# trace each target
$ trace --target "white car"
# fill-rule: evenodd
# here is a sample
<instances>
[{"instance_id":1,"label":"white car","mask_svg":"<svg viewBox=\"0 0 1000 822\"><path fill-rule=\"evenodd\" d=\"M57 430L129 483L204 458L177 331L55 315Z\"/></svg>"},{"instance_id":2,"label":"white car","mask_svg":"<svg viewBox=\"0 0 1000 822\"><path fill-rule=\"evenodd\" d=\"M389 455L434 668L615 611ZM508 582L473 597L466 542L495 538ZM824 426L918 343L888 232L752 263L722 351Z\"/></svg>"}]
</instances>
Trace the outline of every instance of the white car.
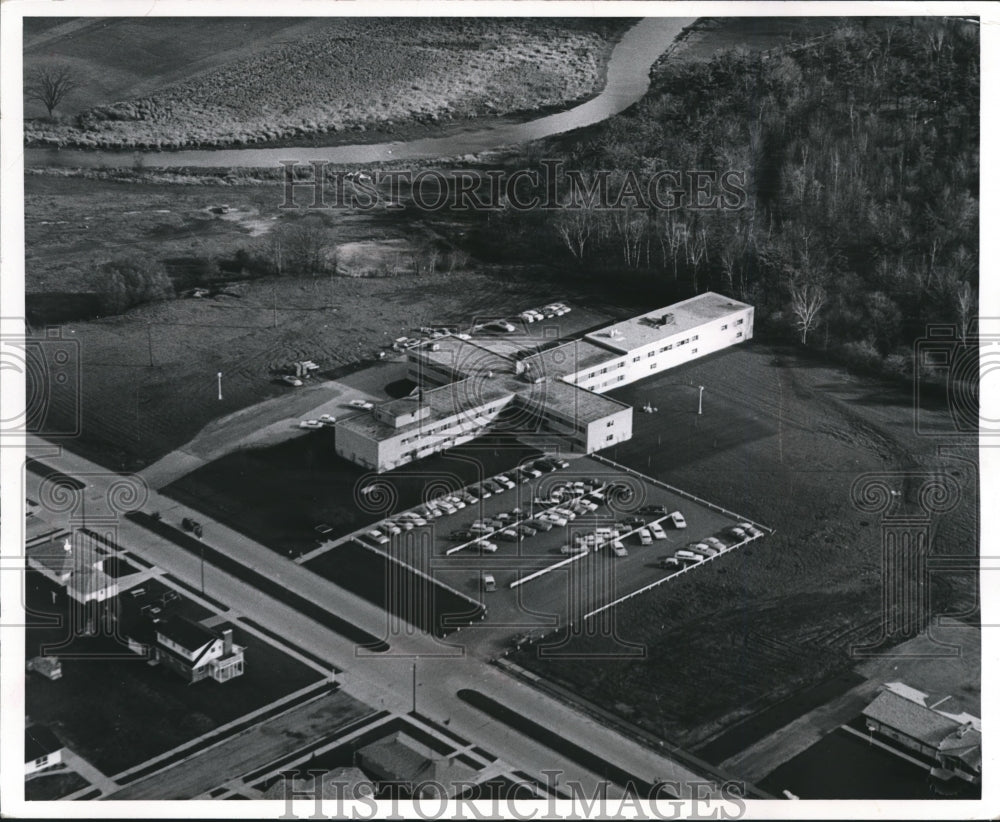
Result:
<instances>
[{"instance_id":1,"label":"white car","mask_svg":"<svg viewBox=\"0 0 1000 822\"><path fill-rule=\"evenodd\" d=\"M443 510L445 514L451 515L456 513L458 509L447 500L437 500L436 505L439 509Z\"/></svg>"},{"instance_id":2,"label":"white car","mask_svg":"<svg viewBox=\"0 0 1000 822\"><path fill-rule=\"evenodd\" d=\"M704 543L708 545L713 548L715 548L717 552L721 552L726 550L726 546L722 541L715 537L708 537L704 539Z\"/></svg>"},{"instance_id":3,"label":"white car","mask_svg":"<svg viewBox=\"0 0 1000 822\"><path fill-rule=\"evenodd\" d=\"M425 518L414 512L405 512L400 514L397 520L408 520L418 527L422 527L428 524Z\"/></svg>"},{"instance_id":4,"label":"white car","mask_svg":"<svg viewBox=\"0 0 1000 822\"><path fill-rule=\"evenodd\" d=\"M565 527L568 523L568 519L555 512L550 510L551 511L546 511L540 514L538 518L547 520L560 527Z\"/></svg>"},{"instance_id":5,"label":"white car","mask_svg":"<svg viewBox=\"0 0 1000 822\"><path fill-rule=\"evenodd\" d=\"M491 497L492 493L485 485L479 485L475 487L474 493L478 495L481 499L487 499Z\"/></svg>"},{"instance_id":6,"label":"white car","mask_svg":"<svg viewBox=\"0 0 1000 822\"><path fill-rule=\"evenodd\" d=\"M652 536L648 528L640 528L636 533L641 545L646 546L650 545L652 542Z\"/></svg>"},{"instance_id":7,"label":"white car","mask_svg":"<svg viewBox=\"0 0 1000 822\"><path fill-rule=\"evenodd\" d=\"M573 554L586 553L591 549L585 544L579 544L573 545L569 544L561 547L560 551L564 554Z\"/></svg>"},{"instance_id":8,"label":"white car","mask_svg":"<svg viewBox=\"0 0 1000 822\"><path fill-rule=\"evenodd\" d=\"M323 425L320 421L315 419L309 420L303 420L299 422L299 427L305 429L318 429L323 427Z\"/></svg>"},{"instance_id":9,"label":"white car","mask_svg":"<svg viewBox=\"0 0 1000 822\"><path fill-rule=\"evenodd\" d=\"M371 530L365 533L365 536L374 541L380 544L385 544L390 541L388 536L377 530Z\"/></svg>"},{"instance_id":10,"label":"white car","mask_svg":"<svg viewBox=\"0 0 1000 822\"><path fill-rule=\"evenodd\" d=\"M625 557L629 555L627 550L620 540L616 539L611 542L611 549L616 557Z\"/></svg>"},{"instance_id":11,"label":"white car","mask_svg":"<svg viewBox=\"0 0 1000 822\"><path fill-rule=\"evenodd\" d=\"M741 527L737 526L734 526L726 530L728 534L737 539L745 539L747 535L745 531Z\"/></svg>"},{"instance_id":12,"label":"white car","mask_svg":"<svg viewBox=\"0 0 1000 822\"><path fill-rule=\"evenodd\" d=\"M483 552L493 553L497 552L498 548L496 544L486 539L476 540L475 545L479 547Z\"/></svg>"},{"instance_id":13,"label":"white car","mask_svg":"<svg viewBox=\"0 0 1000 822\"><path fill-rule=\"evenodd\" d=\"M686 521L681 512L675 511L669 515L670 520L675 528L682 529L687 527Z\"/></svg>"},{"instance_id":14,"label":"white car","mask_svg":"<svg viewBox=\"0 0 1000 822\"><path fill-rule=\"evenodd\" d=\"M662 527L657 523L653 523L648 526L649 530L654 538L660 540L668 538L666 534Z\"/></svg>"},{"instance_id":15,"label":"white car","mask_svg":"<svg viewBox=\"0 0 1000 822\"><path fill-rule=\"evenodd\" d=\"M302 380L294 376L290 375L285 375L281 377L283 382L294 387L301 387L303 384Z\"/></svg>"},{"instance_id":16,"label":"white car","mask_svg":"<svg viewBox=\"0 0 1000 822\"><path fill-rule=\"evenodd\" d=\"M460 509L466 507L466 503L459 496L451 495L447 497L446 496L445 501L449 503L457 509Z\"/></svg>"},{"instance_id":17,"label":"white car","mask_svg":"<svg viewBox=\"0 0 1000 822\"><path fill-rule=\"evenodd\" d=\"M336 421L336 417L329 414L322 414L319 419L324 425L330 426L335 425Z\"/></svg>"},{"instance_id":18,"label":"white car","mask_svg":"<svg viewBox=\"0 0 1000 822\"><path fill-rule=\"evenodd\" d=\"M763 532L761 530L749 523L742 522L737 525L742 529L751 537L758 537L763 536Z\"/></svg>"},{"instance_id":19,"label":"white car","mask_svg":"<svg viewBox=\"0 0 1000 822\"><path fill-rule=\"evenodd\" d=\"M510 333L515 331L515 326L512 324L504 320L498 320L487 325L488 328L499 330Z\"/></svg>"},{"instance_id":20,"label":"white car","mask_svg":"<svg viewBox=\"0 0 1000 822\"><path fill-rule=\"evenodd\" d=\"M393 536L401 534L401 529L391 521L387 520L378 525L377 528L388 535Z\"/></svg>"},{"instance_id":21,"label":"white car","mask_svg":"<svg viewBox=\"0 0 1000 822\"><path fill-rule=\"evenodd\" d=\"M536 316L533 312L529 311L524 311L519 314L518 317L525 322L532 323L536 321Z\"/></svg>"},{"instance_id":22,"label":"white car","mask_svg":"<svg viewBox=\"0 0 1000 822\"><path fill-rule=\"evenodd\" d=\"M508 489L512 489L515 487L515 483L506 476L502 474L499 474L492 478L492 481L498 483Z\"/></svg>"},{"instance_id":23,"label":"white car","mask_svg":"<svg viewBox=\"0 0 1000 822\"><path fill-rule=\"evenodd\" d=\"M463 340L471 340L471 335L464 333L455 332L451 335L458 339Z\"/></svg>"},{"instance_id":24,"label":"white car","mask_svg":"<svg viewBox=\"0 0 1000 822\"><path fill-rule=\"evenodd\" d=\"M365 410L371 410L374 408L374 404L368 401L361 399L354 399L347 404L351 407L360 409Z\"/></svg>"}]
</instances>

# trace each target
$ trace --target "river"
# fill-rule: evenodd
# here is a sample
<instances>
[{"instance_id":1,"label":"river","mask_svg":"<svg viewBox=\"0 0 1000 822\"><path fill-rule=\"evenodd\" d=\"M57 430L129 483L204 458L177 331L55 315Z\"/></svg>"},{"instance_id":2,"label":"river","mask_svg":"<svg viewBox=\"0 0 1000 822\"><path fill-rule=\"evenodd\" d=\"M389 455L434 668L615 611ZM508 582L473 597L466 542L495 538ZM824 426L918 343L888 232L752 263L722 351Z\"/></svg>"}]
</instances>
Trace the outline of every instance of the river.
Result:
<instances>
[{"instance_id":1,"label":"river","mask_svg":"<svg viewBox=\"0 0 1000 822\"><path fill-rule=\"evenodd\" d=\"M128 167L141 164L143 168L212 167L274 168L280 160L324 160L332 164L347 164L402 160L419 160L459 156L524 143L597 123L622 111L643 97L649 86L649 71L654 62L695 18L648 17L643 19L625 33L613 50L608 62L606 83L602 91L589 101L565 111L520 123L502 123L448 136L369 144L343 145L325 147L243 148L162 152L108 152L76 149L34 148L25 150L25 167Z\"/></svg>"}]
</instances>

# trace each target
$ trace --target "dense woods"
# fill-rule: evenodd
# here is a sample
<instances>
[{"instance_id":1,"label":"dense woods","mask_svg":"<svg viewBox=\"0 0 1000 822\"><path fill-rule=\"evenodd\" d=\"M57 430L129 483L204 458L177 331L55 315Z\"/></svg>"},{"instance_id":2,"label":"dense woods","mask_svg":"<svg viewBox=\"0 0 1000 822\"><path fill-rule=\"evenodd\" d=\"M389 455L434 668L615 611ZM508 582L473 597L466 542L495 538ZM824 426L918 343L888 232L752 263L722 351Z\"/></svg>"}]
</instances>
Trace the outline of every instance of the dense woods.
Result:
<instances>
[{"instance_id":1,"label":"dense woods","mask_svg":"<svg viewBox=\"0 0 1000 822\"><path fill-rule=\"evenodd\" d=\"M651 299L680 297L712 288L755 303L762 331L786 335L856 364L902 375L911 374L912 348L929 323L953 323L964 337L976 313L978 272L979 39L977 26L961 21L909 19L847 23L828 36L767 53L732 50L705 61L676 64L667 59L654 68L652 90L640 104L588 132L549 143L538 156L560 157L593 182L599 169L611 170L610 189L618 193L630 170L642 181L661 169L745 172L746 202L739 208L656 210L624 196L614 210L507 212L493 217L483 240L511 254L546 252L573 276L615 277Z\"/></svg>"}]
</instances>

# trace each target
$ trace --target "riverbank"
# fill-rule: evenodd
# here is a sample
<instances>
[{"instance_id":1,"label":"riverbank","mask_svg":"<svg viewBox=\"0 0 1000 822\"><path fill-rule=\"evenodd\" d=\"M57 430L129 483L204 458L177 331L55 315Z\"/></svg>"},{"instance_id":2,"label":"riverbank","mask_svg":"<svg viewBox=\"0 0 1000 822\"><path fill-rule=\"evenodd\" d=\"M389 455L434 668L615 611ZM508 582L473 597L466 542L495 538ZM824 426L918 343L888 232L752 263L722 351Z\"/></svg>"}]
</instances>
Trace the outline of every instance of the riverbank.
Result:
<instances>
[{"instance_id":1,"label":"riverbank","mask_svg":"<svg viewBox=\"0 0 1000 822\"><path fill-rule=\"evenodd\" d=\"M389 135L397 139L434 132L434 126L466 123L484 117L512 117L515 121L575 105L599 92L603 85L607 63L617 40L635 22L614 18L524 20L516 18L319 18L310 33L293 41L274 42L202 73L157 86L155 77L145 83L146 94L93 106L77 114L71 123L48 123L42 119L26 122L25 137L29 146L57 146L120 151L199 148L308 146L371 142Z\"/></svg>"}]
</instances>

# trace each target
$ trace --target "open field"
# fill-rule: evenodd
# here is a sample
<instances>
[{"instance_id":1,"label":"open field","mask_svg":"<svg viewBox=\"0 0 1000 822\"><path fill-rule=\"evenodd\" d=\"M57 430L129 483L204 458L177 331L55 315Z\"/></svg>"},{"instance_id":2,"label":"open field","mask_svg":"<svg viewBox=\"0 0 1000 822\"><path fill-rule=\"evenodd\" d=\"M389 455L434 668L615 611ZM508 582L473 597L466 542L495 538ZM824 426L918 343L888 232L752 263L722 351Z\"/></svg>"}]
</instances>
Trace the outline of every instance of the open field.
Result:
<instances>
[{"instance_id":1,"label":"open field","mask_svg":"<svg viewBox=\"0 0 1000 822\"><path fill-rule=\"evenodd\" d=\"M236 282L228 289L234 296L150 303L113 318L65 322L61 336L70 341L80 378L71 381L74 391L51 394L47 431L73 430L78 421L75 398L81 399L83 427L72 447L110 467L135 471L189 441L208 423L273 398L287 398L290 389L277 381L273 370L305 357L320 363L323 377L339 377L373 358L386 343L418 326L466 322L477 316L499 316L567 296L564 286L540 272L479 265L418 276L404 270L399 277L281 277ZM133 185L78 179L28 176L27 187L26 285L28 318L45 325L74 314L80 300L94 300L96 264L127 252L148 256L167 265L230 260L239 249L254 251L265 238L252 236L253 227L209 213L208 208L223 201L248 220L272 223L280 216L281 190L278 185L229 187ZM337 245L364 242L416 246L435 231L414 218L336 211L328 231ZM302 408L295 413L306 413L318 403L300 396ZM216 373L223 371L223 400L217 398ZM578 290L582 301L597 289ZM609 315L592 313L593 324Z\"/></svg>"},{"instance_id":2,"label":"open field","mask_svg":"<svg viewBox=\"0 0 1000 822\"><path fill-rule=\"evenodd\" d=\"M63 659L63 677L55 682L33 674L26 684L26 711L33 720L50 725L67 745L109 777L317 681L321 675L236 626L233 640L246 648L245 674L223 685L210 680L192 685L162 666L153 666L108 635L86 636L77 625L69 646L57 652L79 657ZM31 571L27 577L27 607L40 616L59 615L68 626L67 597L58 591L52 603L53 584ZM67 627L37 625L27 629L27 656L33 656L41 644L58 644L68 636Z\"/></svg>"},{"instance_id":3,"label":"open field","mask_svg":"<svg viewBox=\"0 0 1000 822\"><path fill-rule=\"evenodd\" d=\"M263 22L198 20L202 30L191 34L180 54L189 58L187 66L179 57L156 54L173 38L151 40L149 30L164 38L164 28L173 25L181 36L195 21L123 21L111 36L136 37L135 43L121 53L107 48L108 26L84 26L55 37L52 30L37 37L44 43L28 50L28 65L65 57L87 78L82 98L101 102L78 112L72 125L59 125L37 120L26 123L25 136L29 143L109 148L172 148L265 143L373 130L392 134L412 123L430 124L563 106L586 98L601 89L605 59L623 23L617 20L531 20L492 18L322 18L309 21L278 19ZM240 38L258 27L262 36L249 52ZM93 86L89 77L103 74L108 61L111 79ZM212 54L215 31L221 34L221 54ZM137 62L152 63L158 70L136 69Z\"/></svg>"},{"instance_id":4,"label":"open field","mask_svg":"<svg viewBox=\"0 0 1000 822\"><path fill-rule=\"evenodd\" d=\"M619 638L648 646L646 660L604 660L598 668L585 655L603 650L600 638L575 638L569 645L582 659L541 659L533 648L515 656L521 664L661 736L695 750L725 728L855 664L849 648L873 637L881 626L881 542L879 518L853 507L850 486L859 475L872 471L910 471L914 478L897 483L904 499L911 505L922 477L946 471L963 489L955 510L932 518L933 554L975 556L978 530L977 469L973 447L956 446L951 457L936 456L938 440L913 435L912 395L886 383L855 377L787 350L757 344L724 352L614 393L616 399L659 407L657 415L635 414L635 438L610 451L613 458L776 528L778 532L701 574L692 574L618 607L614 624ZM933 575L932 606L935 613L968 611L975 601L976 574ZM697 385L706 385L704 415L697 417ZM928 409L941 423L947 416L943 409Z\"/></svg>"}]
</instances>

